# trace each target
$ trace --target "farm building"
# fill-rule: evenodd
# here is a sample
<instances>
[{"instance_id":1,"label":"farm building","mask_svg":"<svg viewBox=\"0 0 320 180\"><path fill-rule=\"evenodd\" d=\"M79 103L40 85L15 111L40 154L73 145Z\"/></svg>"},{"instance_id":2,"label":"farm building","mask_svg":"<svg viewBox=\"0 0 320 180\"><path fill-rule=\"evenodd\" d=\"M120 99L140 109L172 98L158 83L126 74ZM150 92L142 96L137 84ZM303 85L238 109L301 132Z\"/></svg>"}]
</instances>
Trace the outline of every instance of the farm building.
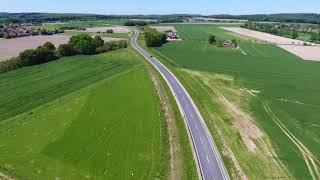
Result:
<instances>
[{"instance_id":1,"label":"farm building","mask_svg":"<svg viewBox=\"0 0 320 180\"><path fill-rule=\"evenodd\" d=\"M178 39L177 33L175 32L167 32L166 34L168 39Z\"/></svg>"},{"instance_id":2,"label":"farm building","mask_svg":"<svg viewBox=\"0 0 320 180\"><path fill-rule=\"evenodd\" d=\"M228 46L232 45L232 41L230 40L224 40L223 43L224 46Z\"/></svg>"}]
</instances>

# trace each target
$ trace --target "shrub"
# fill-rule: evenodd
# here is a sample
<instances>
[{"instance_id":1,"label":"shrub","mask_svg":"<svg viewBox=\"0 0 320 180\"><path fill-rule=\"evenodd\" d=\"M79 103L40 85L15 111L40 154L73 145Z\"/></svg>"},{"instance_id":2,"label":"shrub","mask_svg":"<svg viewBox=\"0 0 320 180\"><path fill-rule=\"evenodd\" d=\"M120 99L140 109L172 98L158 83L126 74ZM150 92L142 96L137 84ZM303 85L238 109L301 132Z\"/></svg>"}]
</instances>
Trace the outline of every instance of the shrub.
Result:
<instances>
[{"instance_id":1,"label":"shrub","mask_svg":"<svg viewBox=\"0 0 320 180\"><path fill-rule=\"evenodd\" d=\"M18 58L12 58L6 61L1 62L0 65L0 73L4 73L9 71L18 69L18 68L22 67L21 62L20 64L20 59Z\"/></svg>"},{"instance_id":2,"label":"shrub","mask_svg":"<svg viewBox=\"0 0 320 180\"><path fill-rule=\"evenodd\" d=\"M209 43L212 44L216 43L216 39L215 35L210 35L208 39Z\"/></svg>"},{"instance_id":3,"label":"shrub","mask_svg":"<svg viewBox=\"0 0 320 180\"><path fill-rule=\"evenodd\" d=\"M29 49L24 51L20 53L18 58L22 66L28 66L40 64L48 62L54 60L58 58L56 55L55 48L53 44L49 42L48 42L41 46L40 46L36 49Z\"/></svg>"}]
</instances>

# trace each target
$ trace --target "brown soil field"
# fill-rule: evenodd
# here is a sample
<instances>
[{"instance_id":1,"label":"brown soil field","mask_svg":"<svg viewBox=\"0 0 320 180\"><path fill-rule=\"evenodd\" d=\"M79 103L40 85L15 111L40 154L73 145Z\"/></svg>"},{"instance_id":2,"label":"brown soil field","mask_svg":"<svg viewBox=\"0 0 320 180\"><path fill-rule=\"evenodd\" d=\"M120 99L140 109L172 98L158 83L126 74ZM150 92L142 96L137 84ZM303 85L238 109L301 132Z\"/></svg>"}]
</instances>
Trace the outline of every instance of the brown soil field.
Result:
<instances>
[{"instance_id":1,"label":"brown soil field","mask_svg":"<svg viewBox=\"0 0 320 180\"><path fill-rule=\"evenodd\" d=\"M267 33L241 28L235 27L237 28L231 27L223 27L221 28L244 36L250 37L275 44L289 52L305 60L309 60L320 61L320 45L303 41L288 38L274 35ZM313 46L303 46L304 42Z\"/></svg>"},{"instance_id":2,"label":"brown soil field","mask_svg":"<svg viewBox=\"0 0 320 180\"><path fill-rule=\"evenodd\" d=\"M168 31L177 32L177 31L174 26L149 26L149 27L154 29L160 32L164 32Z\"/></svg>"},{"instance_id":3,"label":"brown soil field","mask_svg":"<svg viewBox=\"0 0 320 180\"><path fill-rule=\"evenodd\" d=\"M305 60L307 60L320 61L320 46L304 46L286 45L277 45L280 47L288 51Z\"/></svg>"},{"instance_id":4,"label":"brown soil field","mask_svg":"<svg viewBox=\"0 0 320 180\"><path fill-rule=\"evenodd\" d=\"M118 38L106 37L102 37L102 38L105 42L118 41L123 40L127 40L124 38Z\"/></svg>"},{"instance_id":5,"label":"brown soil field","mask_svg":"<svg viewBox=\"0 0 320 180\"><path fill-rule=\"evenodd\" d=\"M128 28L119 26L112 26L110 27L100 27L88 28L84 31L89 32L104 32L111 29L115 32L113 33L129 33L131 32Z\"/></svg>"},{"instance_id":6,"label":"brown soil field","mask_svg":"<svg viewBox=\"0 0 320 180\"><path fill-rule=\"evenodd\" d=\"M37 48L37 47L42 45L47 42L51 42L52 43L57 47L61 44L66 43L69 41L70 36L62 35L53 35L49 36L31 36L18 38L10 39L1 39L0 42L0 61L3 61L19 55L19 53L27 49L32 49Z\"/></svg>"}]
</instances>

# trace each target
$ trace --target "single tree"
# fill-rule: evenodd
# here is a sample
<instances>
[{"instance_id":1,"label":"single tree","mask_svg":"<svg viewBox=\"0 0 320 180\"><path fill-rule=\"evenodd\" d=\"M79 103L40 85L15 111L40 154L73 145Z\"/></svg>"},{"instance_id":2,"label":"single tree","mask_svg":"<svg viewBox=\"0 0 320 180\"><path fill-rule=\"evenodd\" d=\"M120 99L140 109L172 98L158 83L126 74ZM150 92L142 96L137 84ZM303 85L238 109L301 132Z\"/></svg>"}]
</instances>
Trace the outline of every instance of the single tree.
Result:
<instances>
[{"instance_id":1,"label":"single tree","mask_svg":"<svg viewBox=\"0 0 320 180\"><path fill-rule=\"evenodd\" d=\"M216 39L215 35L210 35L208 40L210 44L215 44L217 42Z\"/></svg>"},{"instance_id":2,"label":"single tree","mask_svg":"<svg viewBox=\"0 0 320 180\"><path fill-rule=\"evenodd\" d=\"M297 31L293 31L292 33L291 31L291 35L292 39L295 39L299 37L299 35Z\"/></svg>"},{"instance_id":3,"label":"single tree","mask_svg":"<svg viewBox=\"0 0 320 180\"><path fill-rule=\"evenodd\" d=\"M232 44L234 47L238 47L238 41L236 39L232 39Z\"/></svg>"}]
</instances>

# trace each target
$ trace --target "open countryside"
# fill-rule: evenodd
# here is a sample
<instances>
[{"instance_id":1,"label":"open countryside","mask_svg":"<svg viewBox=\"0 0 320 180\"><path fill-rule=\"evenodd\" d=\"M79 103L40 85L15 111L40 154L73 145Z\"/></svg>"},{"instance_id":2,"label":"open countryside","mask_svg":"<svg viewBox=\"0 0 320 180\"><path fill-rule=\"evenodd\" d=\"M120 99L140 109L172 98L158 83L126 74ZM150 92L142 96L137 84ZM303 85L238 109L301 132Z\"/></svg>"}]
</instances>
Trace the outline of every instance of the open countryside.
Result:
<instances>
[{"instance_id":1,"label":"open countryside","mask_svg":"<svg viewBox=\"0 0 320 180\"><path fill-rule=\"evenodd\" d=\"M317 140L319 136L318 130L319 124L318 120L319 102L316 95L320 88L316 82L320 75L318 70L320 63L304 61L274 45L231 34L216 25L175 25L182 36L183 42L172 42L161 47L154 49L158 55L172 65L197 101L203 112L207 117L207 122L212 133L221 143L221 151L225 152L225 161L231 161L229 168L236 178L245 176L250 179L255 179L262 176L268 178L282 178L289 179L293 177L303 178L307 177L311 178L318 176L317 172L319 167L319 144ZM224 39L239 38L239 46L246 54L245 56L239 49L211 47L207 42L207 38L211 32ZM219 138L218 132L223 136Z\"/></svg>"},{"instance_id":2,"label":"open countryside","mask_svg":"<svg viewBox=\"0 0 320 180\"><path fill-rule=\"evenodd\" d=\"M41 179L52 179L57 180L70 179L97 180L101 179L127 180L135 179L176 180L193 179L206 180L297 179L320 180L320 114L320 86L318 82L320 78L320 13L315 9L320 3L313 0L288 7L289 0L284 0L280 3L270 2L258 3L245 0L234 2L192 2L185 4L165 0L155 8L154 3L142 0L136 4L128 1L107 3L100 0L72 3L67 1L53 4L47 2L37 3L33 0L19 3L14 0L10 3L4 2L0 9L0 180ZM273 14L275 12L291 12Z\"/></svg>"}]
</instances>

